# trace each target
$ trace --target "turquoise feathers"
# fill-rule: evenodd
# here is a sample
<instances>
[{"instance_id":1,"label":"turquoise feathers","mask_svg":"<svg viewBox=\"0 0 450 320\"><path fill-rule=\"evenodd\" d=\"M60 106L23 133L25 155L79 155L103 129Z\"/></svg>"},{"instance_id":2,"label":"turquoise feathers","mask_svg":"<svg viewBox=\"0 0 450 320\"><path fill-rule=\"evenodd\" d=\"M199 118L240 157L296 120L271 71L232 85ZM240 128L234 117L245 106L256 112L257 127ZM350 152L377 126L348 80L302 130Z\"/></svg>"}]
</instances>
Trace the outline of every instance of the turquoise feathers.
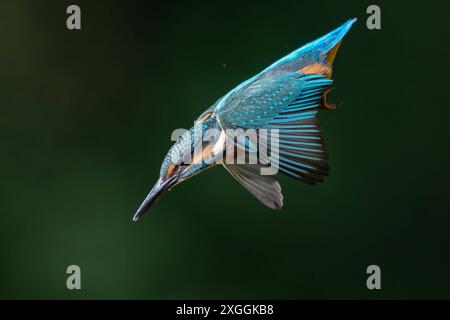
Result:
<instances>
[{"instance_id":1,"label":"turquoise feathers","mask_svg":"<svg viewBox=\"0 0 450 320\"><path fill-rule=\"evenodd\" d=\"M223 165L238 182L266 206L277 210L283 206L283 197L276 173L280 172L309 184L321 182L328 173L329 167L327 161L328 157L317 115L320 109L334 109L333 105L327 103L327 94L333 85L332 74L332 65L338 48L343 38L357 19L351 19L338 28L324 36L298 49L274 63L255 76L242 83L225 95L199 117L192 128L184 133L170 149L161 167L159 179L134 216L135 221L168 189L204 170L219 164ZM248 161L252 155L256 157L256 162ZM232 155L229 159L230 150Z\"/></svg>"}]
</instances>

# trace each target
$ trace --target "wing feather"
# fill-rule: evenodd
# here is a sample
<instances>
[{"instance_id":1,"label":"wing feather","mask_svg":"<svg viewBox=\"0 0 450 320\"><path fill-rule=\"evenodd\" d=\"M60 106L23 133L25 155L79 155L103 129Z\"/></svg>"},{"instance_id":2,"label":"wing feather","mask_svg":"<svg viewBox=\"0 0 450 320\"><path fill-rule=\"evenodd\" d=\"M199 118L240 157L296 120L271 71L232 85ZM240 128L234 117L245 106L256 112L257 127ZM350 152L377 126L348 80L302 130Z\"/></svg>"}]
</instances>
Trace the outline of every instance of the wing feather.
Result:
<instances>
[{"instance_id":1,"label":"wing feather","mask_svg":"<svg viewBox=\"0 0 450 320\"><path fill-rule=\"evenodd\" d=\"M262 130L260 129L277 130L279 138L278 143L274 144L268 140L266 147L279 156L271 159L272 165L276 166L280 171L292 177L303 181L309 184L313 184L323 181L323 176L327 175L329 168L327 162L328 157L317 117L318 110L323 104L324 94L332 85L332 80L323 75L298 73L285 73L267 78L260 79L242 91L239 96L229 101L227 107L218 111L217 116L222 129L243 129L242 133L247 129ZM244 148L240 144L238 148Z\"/></svg>"}]
</instances>

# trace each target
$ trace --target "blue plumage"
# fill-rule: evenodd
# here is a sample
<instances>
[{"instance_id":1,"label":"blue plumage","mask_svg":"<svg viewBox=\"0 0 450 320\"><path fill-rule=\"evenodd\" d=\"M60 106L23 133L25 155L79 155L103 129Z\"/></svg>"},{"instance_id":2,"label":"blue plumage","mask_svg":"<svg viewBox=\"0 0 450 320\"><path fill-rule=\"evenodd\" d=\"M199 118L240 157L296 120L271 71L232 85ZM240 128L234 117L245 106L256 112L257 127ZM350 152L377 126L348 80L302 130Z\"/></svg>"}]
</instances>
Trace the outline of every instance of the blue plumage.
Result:
<instances>
[{"instance_id":1,"label":"blue plumage","mask_svg":"<svg viewBox=\"0 0 450 320\"><path fill-rule=\"evenodd\" d=\"M290 176L310 184L321 182L329 169L327 162L328 157L317 117L318 109L334 109L327 102L327 93L333 84L332 77L332 64L341 41L356 20L352 19L319 39L305 45L277 61L258 74L237 86L219 100L199 117L193 127L175 143L168 153L161 168L159 180L136 213L134 219L138 219L165 191L205 169L217 165L223 154L229 151L228 141L238 147L235 156L241 153L255 153L258 157L258 163L222 163L232 176L265 205L278 210L284 204L280 186L275 176L262 174L267 167L267 156L263 156L251 136L243 136L243 144L234 140L251 131L253 135L262 131L269 132L269 139L264 140L263 146L270 150L272 167ZM206 129L216 129L219 133L212 138L204 139ZM184 161L189 157L193 162ZM234 129L232 137L229 129Z\"/></svg>"}]
</instances>

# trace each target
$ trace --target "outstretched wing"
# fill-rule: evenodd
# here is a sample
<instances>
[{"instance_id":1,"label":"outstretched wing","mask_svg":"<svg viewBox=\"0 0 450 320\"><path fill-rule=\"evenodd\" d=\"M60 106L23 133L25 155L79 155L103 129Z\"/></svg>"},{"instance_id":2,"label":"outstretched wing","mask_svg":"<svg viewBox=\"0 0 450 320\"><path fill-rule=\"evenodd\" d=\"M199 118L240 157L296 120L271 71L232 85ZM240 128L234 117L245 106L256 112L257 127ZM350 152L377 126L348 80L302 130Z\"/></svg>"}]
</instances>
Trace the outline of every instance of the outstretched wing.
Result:
<instances>
[{"instance_id":1,"label":"outstretched wing","mask_svg":"<svg viewBox=\"0 0 450 320\"><path fill-rule=\"evenodd\" d=\"M301 72L309 74L322 74L331 78L332 68L332 64L338 49L343 38L350 29L352 25L356 22L356 18L348 21L334 30L316 40L301 47L275 62L258 74L241 83L222 98L212 107L216 111L227 107L226 101L256 81L264 77L270 77L275 74L291 72Z\"/></svg>"},{"instance_id":2,"label":"outstretched wing","mask_svg":"<svg viewBox=\"0 0 450 320\"><path fill-rule=\"evenodd\" d=\"M276 166L279 170L288 175L310 184L323 181L323 176L328 173L327 156L319 123L316 117L318 110L323 104L324 92L329 89L332 84L332 80L323 75L298 73L284 73L267 78L263 78L256 81L243 90L237 95L227 101L227 108L219 110L216 114L221 127L228 135L228 129L242 129L243 135L248 128L257 130L264 129L275 129L280 137L277 144L270 143L272 153L278 154L276 158L270 158L272 166ZM234 130L232 134L236 135L239 130ZM233 141L236 136L228 137Z\"/></svg>"},{"instance_id":3,"label":"outstretched wing","mask_svg":"<svg viewBox=\"0 0 450 320\"><path fill-rule=\"evenodd\" d=\"M216 115L222 129L252 129L275 129L278 134L278 144L266 143L266 148L271 148L276 157L270 156L271 165L290 176L310 184L323 181L323 176L328 174L327 154L319 123L316 117L319 108L335 108L326 102L327 93L333 82L331 78L333 61L342 39L357 19L351 19L336 29L322 37L298 49L274 63L255 76L240 84L217 102L211 109ZM282 207L281 189L275 188L278 184L274 177L266 179L258 177L259 173L248 168L260 168L260 166L231 165L224 163L228 170L237 180L262 202L272 208ZM252 141L246 140L247 135L239 141L246 141L243 145L237 144L238 149L255 153L255 146ZM227 141L235 141L237 131L233 131L233 137L228 137Z\"/></svg>"}]
</instances>

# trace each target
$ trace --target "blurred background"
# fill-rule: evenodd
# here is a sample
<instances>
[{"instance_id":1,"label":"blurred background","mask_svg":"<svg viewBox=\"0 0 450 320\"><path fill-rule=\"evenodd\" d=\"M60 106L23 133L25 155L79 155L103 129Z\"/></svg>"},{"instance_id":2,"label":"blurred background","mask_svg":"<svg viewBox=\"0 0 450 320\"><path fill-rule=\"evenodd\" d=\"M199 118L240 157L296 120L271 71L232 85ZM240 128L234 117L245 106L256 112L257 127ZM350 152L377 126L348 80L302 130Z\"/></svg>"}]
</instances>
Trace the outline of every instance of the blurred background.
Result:
<instances>
[{"instance_id":1,"label":"blurred background","mask_svg":"<svg viewBox=\"0 0 450 320\"><path fill-rule=\"evenodd\" d=\"M30 1L3 0L0 5L0 189L0 298L123 299L214 298L344 298L450 298L450 225L449 180L450 149L448 83L450 49L447 2L376 1L381 8L382 30L368 31L366 9L372 1L208 1L189 3L180 0L162 4L137 1ZM250 195L223 168L212 169L181 185L164 197L136 224L130 218L158 177L161 161L171 144L170 135L174 128L189 128L196 117L226 92L291 51L333 29L354 16L360 19L342 43L334 65L335 88L330 98L339 108L319 114L330 156L331 173L324 184L312 187L281 175L286 205L280 212L267 209ZM66 7L72 3L81 7L82 30L70 32L66 27ZM382 290L369 291L366 287L366 267L372 264L380 265ZM66 268L73 263L81 267L81 291L66 289Z\"/></svg>"}]
</instances>

